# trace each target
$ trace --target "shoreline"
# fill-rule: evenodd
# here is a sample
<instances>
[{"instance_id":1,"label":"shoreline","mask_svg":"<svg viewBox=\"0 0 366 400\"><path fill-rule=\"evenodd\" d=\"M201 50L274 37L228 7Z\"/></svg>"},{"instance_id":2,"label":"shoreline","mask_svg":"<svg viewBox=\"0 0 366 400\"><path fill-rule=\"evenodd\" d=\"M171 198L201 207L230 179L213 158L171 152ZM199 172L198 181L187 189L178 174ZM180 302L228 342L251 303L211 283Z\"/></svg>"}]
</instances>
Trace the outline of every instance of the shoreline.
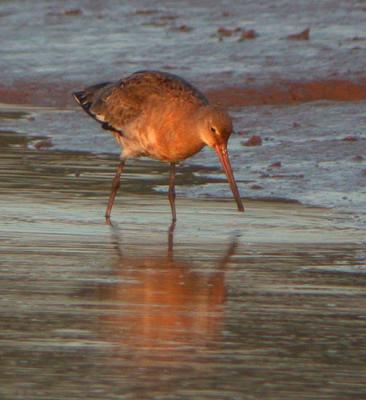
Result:
<instances>
[{"instance_id":1,"label":"shoreline","mask_svg":"<svg viewBox=\"0 0 366 400\"><path fill-rule=\"evenodd\" d=\"M366 100L366 76L331 76L320 78L316 77L306 79L302 78L289 80L279 77L264 83L260 80L253 78L248 82L243 81L239 84L226 86L223 84L216 87L204 87L197 85L207 96L210 101L232 108L243 107L268 106L288 106L317 101L357 102ZM1 103L28 107L75 108L71 94L73 90L87 86L93 82L77 82L38 80L37 84L23 80L16 80L7 84L0 84L0 93ZM116 76L115 81L121 78ZM52 96L47 95L52 92Z\"/></svg>"}]
</instances>

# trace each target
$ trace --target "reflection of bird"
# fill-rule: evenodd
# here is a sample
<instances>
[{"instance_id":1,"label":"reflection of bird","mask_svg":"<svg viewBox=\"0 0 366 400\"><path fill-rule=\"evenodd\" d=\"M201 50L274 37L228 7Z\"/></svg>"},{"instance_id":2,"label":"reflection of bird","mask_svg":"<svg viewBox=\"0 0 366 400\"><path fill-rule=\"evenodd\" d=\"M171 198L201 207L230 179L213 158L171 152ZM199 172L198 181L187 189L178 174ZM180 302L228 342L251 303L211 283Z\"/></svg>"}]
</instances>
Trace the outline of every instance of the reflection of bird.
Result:
<instances>
[{"instance_id":1,"label":"reflection of bird","mask_svg":"<svg viewBox=\"0 0 366 400\"><path fill-rule=\"evenodd\" d=\"M226 296L225 279L228 264L237 247L237 237L233 239L212 267L201 269L186 257L174 256L173 242L174 228L169 229L167 246L154 246L155 252L147 251L146 246L133 244L125 237L123 243L118 227L112 226L112 242L117 254L117 262L111 278L105 283L99 284L97 290L98 301L108 306L100 318L103 335L115 338L119 343L137 348L171 349L186 344L204 342L218 334L223 315L221 305L225 303ZM111 310L110 304L115 305Z\"/></svg>"},{"instance_id":2,"label":"reflection of bird","mask_svg":"<svg viewBox=\"0 0 366 400\"><path fill-rule=\"evenodd\" d=\"M210 104L203 94L184 80L174 75L156 71L139 71L120 81L111 83L103 83L89 87L84 90L73 93L75 99L89 115L101 123L104 129L111 131L119 145L123 148L121 155L121 160L112 183L112 188L106 212L106 220L109 221L115 197L120 185L120 176L122 172L127 158L132 157L146 156L170 163L169 196L173 221L176 221L175 198L175 163L199 152L206 144L216 151L229 182L239 211L244 211L239 192L232 171L227 151L227 143L232 131L232 120L226 112L218 107Z\"/></svg>"}]
</instances>

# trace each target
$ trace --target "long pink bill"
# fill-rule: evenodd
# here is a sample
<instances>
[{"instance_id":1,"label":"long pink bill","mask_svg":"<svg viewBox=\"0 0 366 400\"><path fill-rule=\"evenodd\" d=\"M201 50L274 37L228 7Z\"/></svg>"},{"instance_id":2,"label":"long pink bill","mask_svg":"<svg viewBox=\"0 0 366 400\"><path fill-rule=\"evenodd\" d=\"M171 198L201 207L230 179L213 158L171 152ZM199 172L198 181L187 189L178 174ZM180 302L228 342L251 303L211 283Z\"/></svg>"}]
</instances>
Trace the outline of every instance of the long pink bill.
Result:
<instances>
[{"instance_id":1,"label":"long pink bill","mask_svg":"<svg viewBox=\"0 0 366 400\"><path fill-rule=\"evenodd\" d=\"M234 197L237 204L238 211L244 212L244 207L240 195L232 170L228 154L226 143L221 145L216 145L214 148L226 175L232 192Z\"/></svg>"}]
</instances>

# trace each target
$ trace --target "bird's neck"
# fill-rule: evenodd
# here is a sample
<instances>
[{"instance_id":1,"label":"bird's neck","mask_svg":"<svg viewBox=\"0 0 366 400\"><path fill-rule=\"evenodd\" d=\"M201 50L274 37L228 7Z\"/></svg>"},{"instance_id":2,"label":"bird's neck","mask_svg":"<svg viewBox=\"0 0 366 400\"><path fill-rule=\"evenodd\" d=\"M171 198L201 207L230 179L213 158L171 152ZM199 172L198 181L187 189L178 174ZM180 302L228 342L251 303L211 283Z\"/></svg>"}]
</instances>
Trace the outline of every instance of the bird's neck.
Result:
<instances>
[{"instance_id":1,"label":"bird's neck","mask_svg":"<svg viewBox=\"0 0 366 400\"><path fill-rule=\"evenodd\" d=\"M175 158L178 160L182 160L193 155L199 151L204 147L205 143L202 141L200 133L200 125L196 110L191 112L190 112L189 110L180 117L176 119L174 124L168 128L169 133L170 131L168 143L166 147L167 151L169 148L170 157Z\"/></svg>"},{"instance_id":2,"label":"bird's neck","mask_svg":"<svg viewBox=\"0 0 366 400\"><path fill-rule=\"evenodd\" d=\"M205 129L204 122L201 111L196 109L189 113L185 119L184 117L184 123L182 124L180 129L182 132L181 134L185 136L187 141L193 145L200 149L206 145L202 138L202 133Z\"/></svg>"}]
</instances>

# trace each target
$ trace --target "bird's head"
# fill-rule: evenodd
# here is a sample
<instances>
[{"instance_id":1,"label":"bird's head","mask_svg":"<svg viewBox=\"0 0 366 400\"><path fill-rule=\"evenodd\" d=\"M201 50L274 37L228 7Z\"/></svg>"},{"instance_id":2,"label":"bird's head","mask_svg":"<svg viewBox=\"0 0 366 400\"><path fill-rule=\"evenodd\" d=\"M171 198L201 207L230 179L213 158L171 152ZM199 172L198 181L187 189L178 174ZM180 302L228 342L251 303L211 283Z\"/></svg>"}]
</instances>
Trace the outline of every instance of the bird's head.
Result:
<instances>
[{"instance_id":1,"label":"bird's head","mask_svg":"<svg viewBox=\"0 0 366 400\"><path fill-rule=\"evenodd\" d=\"M201 139L204 143L210 147L214 148L218 145L227 145L228 140L231 134L233 129L232 120L226 111L216 106L209 105L204 107L200 110L200 117L199 132Z\"/></svg>"},{"instance_id":2,"label":"bird's head","mask_svg":"<svg viewBox=\"0 0 366 400\"><path fill-rule=\"evenodd\" d=\"M200 111L198 128L200 137L205 144L214 149L220 161L228 180L239 211L244 211L244 209L237 186L232 170L227 150L228 141L233 129L232 119L231 118L226 111L216 106L208 105L209 106L202 107Z\"/></svg>"}]
</instances>

